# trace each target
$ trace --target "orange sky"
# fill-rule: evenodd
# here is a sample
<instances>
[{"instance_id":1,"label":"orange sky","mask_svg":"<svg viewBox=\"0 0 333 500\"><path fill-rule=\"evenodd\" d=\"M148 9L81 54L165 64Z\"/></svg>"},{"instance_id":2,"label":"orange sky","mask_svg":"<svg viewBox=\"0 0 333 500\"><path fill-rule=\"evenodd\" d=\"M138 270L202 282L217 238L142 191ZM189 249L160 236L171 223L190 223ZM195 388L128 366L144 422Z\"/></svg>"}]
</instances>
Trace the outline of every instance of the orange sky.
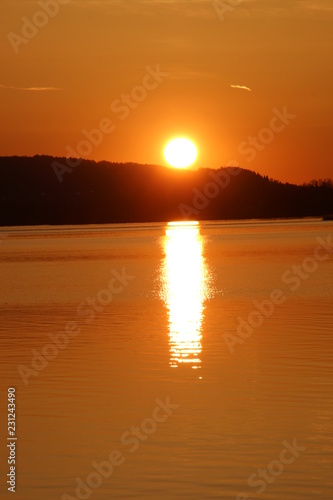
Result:
<instances>
[{"instance_id":1,"label":"orange sky","mask_svg":"<svg viewBox=\"0 0 333 500\"><path fill-rule=\"evenodd\" d=\"M28 0L1 0L1 66L4 70L0 82L1 108L1 155L24 155L45 154L67 156L69 147L76 151L80 143L86 157L98 160L164 164L163 151L166 141L176 135L185 135L193 139L200 151L195 167L218 167L234 160L241 166L283 181L303 183L315 178L333 177L331 147L333 127L332 67L333 41L332 33L333 7L331 0L107 0L42 0L38 3ZM84 134L98 127L103 129L88 139ZM284 111L293 118L281 119L273 118ZM153 76L158 66L163 76ZM27 20L34 23L28 27Z\"/></svg>"}]
</instances>

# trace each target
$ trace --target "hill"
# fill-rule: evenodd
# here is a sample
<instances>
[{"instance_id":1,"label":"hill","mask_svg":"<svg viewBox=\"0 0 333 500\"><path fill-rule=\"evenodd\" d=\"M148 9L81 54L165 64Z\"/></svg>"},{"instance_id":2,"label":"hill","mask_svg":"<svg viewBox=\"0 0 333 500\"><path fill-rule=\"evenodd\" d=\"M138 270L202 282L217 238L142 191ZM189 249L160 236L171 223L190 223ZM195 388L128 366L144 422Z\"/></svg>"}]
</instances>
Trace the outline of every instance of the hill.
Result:
<instances>
[{"instance_id":1,"label":"hill","mask_svg":"<svg viewBox=\"0 0 333 500\"><path fill-rule=\"evenodd\" d=\"M159 166L128 163L124 164L39 156L31 157L0 157L0 225L86 224L161 221L188 219L203 220L321 216L333 213L333 181L314 181L310 184L301 186L275 181L251 171L239 168L203 169L196 171L177 170Z\"/></svg>"}]
</instances>

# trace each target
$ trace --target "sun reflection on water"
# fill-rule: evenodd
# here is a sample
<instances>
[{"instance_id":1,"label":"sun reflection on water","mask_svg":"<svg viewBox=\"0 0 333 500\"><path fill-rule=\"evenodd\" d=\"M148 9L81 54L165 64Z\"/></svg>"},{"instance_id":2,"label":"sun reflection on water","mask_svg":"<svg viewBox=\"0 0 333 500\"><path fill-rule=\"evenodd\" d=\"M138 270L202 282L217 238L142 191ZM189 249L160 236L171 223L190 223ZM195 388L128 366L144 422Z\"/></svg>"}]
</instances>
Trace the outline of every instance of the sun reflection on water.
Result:
<instances>
[{"instance_id":1,"label":"sun reflection on water","mask_svg":"<svg viewBox=\"0 0 333 500\"><path fill-rule=\"evenodd\" d=\"M198 222L177 222L168 224L164 241L165 258L162 273L162 296L167 306L169 318L170 366L175 368L185 363L195 369L201 368L200 356L202 349L202 326L204 306L204 301L208 296L208 273L203 254L203 240L200 234Z\"/></svg>"}]
</instances>

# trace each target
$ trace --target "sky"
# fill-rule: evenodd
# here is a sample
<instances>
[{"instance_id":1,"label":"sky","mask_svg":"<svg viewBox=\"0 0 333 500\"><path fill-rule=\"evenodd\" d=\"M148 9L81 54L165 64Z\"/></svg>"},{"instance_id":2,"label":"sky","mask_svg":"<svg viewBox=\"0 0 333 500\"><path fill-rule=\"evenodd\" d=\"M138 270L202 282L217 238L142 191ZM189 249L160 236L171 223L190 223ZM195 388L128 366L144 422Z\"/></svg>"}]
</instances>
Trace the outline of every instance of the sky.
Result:
<instances>
[{"instance_id":1,"label":"sky","mask_svg":"<svg viewBox=\"0 0 333 500\"><path fill-rule=\"evenodd\" d=\"M333 4L330 0L41 0L0 0L1 67L5 68L0 79L1 129L0 155L29 155L80 156L98 161L133 162L166 165L163 150L169 139L179 136L191 138L197 146L198 158L192 168L214 168L234 164L282 181L301 183L321 178L333 178L332 154L333 108L332 32Z\"/></svg>"}]
</instances>

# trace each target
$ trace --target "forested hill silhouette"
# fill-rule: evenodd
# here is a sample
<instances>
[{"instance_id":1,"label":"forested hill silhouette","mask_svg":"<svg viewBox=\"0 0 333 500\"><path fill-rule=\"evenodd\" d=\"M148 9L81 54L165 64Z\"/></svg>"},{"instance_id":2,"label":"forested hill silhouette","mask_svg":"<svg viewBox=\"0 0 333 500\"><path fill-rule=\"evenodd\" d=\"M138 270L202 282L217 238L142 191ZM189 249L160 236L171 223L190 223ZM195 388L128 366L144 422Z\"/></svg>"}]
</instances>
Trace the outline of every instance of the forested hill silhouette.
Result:
<instances>
[{"instance_id":1,"label":"forested hill silhouette","mask_svg":"<svg viewBox=\"0 0 333 500\"><path fill-rule=\"evenodd\" d=\"M92 224L100 223L149 222L189 219L202 220L322 216L333 213L333 181L317 181L301 186L281 183L245 169L223 168L218 170L202 169L195 171L186 171L151 165L125 164L61 158L46 156L29 157L0 157L0 198L1 202L0 225Z\"/></svg>"}]
</instances>

